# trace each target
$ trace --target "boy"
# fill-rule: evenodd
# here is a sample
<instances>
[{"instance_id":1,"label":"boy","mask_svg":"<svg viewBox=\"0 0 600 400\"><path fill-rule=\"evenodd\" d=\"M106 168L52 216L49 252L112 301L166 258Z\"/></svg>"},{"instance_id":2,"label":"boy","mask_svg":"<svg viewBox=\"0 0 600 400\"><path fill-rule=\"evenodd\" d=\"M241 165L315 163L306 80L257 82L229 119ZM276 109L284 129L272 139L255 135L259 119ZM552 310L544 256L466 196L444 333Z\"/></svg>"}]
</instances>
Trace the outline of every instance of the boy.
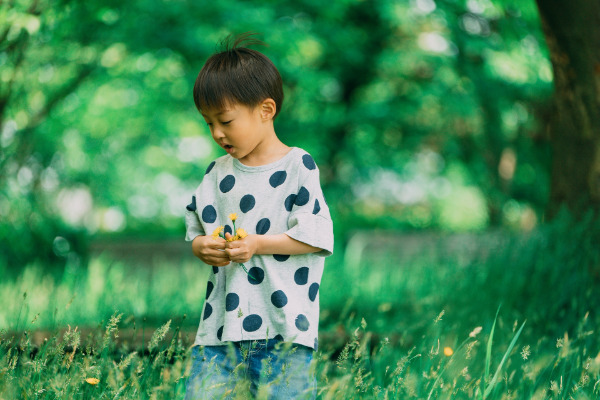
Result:
<instances>
[{"instance_id":1,"label":"boy","mask_svg":"<svg viewBox=\"0 0 600 400\"><path fill-rule=\"evenodd\" d=\"M316 378L310 365L318 344L319 299L318 294L325 258L333 252L333 233L331 217L319 183L319 171L312 157L302 149L287 146L279 140L274 130L273 121L280 112L283 100L282 81L277 69L266 56L241 44L263 44L246 33L236 37L233 44L225 38L225 49L211 56L198 75L193 92L195 104L209 127L213 138L227 153L210 164L186 211L186 241L192 241L192 252L205 263L212 266L201 321L192 351L193 366L186 388L186 399L219 398L224 394L233 396L236 376L250 379L250 391L255 397L261 384L260 395L268 394L269 398L316 398ZM236 213L236 226L245 229L248 235L242 239L227 241L215 234L223 225L226 239L233 238L229 215ZM245 263L248 273L241 267Z\"/></svg>"}]
</instances>

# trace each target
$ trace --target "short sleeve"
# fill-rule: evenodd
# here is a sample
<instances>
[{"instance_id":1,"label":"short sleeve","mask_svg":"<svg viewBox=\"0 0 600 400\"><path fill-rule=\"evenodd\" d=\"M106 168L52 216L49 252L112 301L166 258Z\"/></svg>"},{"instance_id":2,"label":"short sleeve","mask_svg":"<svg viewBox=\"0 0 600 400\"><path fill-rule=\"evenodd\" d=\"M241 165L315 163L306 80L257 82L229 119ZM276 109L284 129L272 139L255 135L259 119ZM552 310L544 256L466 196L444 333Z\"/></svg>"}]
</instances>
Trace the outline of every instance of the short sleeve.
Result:
<instances>
[{"instance_id":1,"label":"short sleeve","mask_svg":"<svg viewBox=\"0 0 600 400\"><path fill-rule=\"evenodd\" d=\"M186 232L185 239L187 241L193 241L197 236L206 234L200 222L198 215L196 211L196 197L192 195L192 203L186 206L185 215Z\"/></svg>"},{"instance_id":2,"label":"short sleeve","mask_svg":"<svg viewBox=\"0 0 600 400\"><path fill-rule=\"evenodd\" d=\"M313 253L319 256L326 257L332 255L334 242L333 231L333 224L330 216L329 209L325 201L319 181L319 171L313 163L314 168L308 172L308 173L295 197L290 214L288 218L288 231L283 232L292 238L323 250Z\"/></svg>"}]
</instances>

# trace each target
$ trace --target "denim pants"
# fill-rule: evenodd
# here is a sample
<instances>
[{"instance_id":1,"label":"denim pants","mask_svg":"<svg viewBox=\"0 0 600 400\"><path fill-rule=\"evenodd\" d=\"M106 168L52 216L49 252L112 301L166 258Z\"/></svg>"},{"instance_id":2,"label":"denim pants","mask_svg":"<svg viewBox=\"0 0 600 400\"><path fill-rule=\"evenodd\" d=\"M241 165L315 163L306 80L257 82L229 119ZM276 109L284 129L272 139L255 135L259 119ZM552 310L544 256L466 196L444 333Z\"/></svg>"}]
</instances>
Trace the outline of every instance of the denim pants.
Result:
<instances>
[{"instance_id":1,"label":"denim pants","mask_svg":"<svg viewBox=\"0 0 600 400\"><path fill-rule=\"evenodd\" d=\"M192 369L186 384L186 393L185 400L208 399L229 399L241 397L267 399L316 399L317 384L313 361L313 349L302 345L274 340L262 340L233 341L219 346L194 346L192 350Z\"/></svg>"}]
</instances>

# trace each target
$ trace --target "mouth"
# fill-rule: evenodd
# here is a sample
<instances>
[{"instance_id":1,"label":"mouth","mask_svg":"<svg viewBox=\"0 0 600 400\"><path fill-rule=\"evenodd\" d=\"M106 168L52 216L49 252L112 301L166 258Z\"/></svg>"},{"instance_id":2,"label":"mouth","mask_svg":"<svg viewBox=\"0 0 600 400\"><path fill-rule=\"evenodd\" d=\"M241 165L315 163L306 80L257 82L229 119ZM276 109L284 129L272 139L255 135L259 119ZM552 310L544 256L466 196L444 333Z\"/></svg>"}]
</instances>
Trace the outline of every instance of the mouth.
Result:
<instances>
[{"instance_id":1,"label":"mouth","mask_svg":"<svg viewBox=\"0 0 600 400\"><path fill-rule=\"evenodd\" d=\"M232 153L233 151L233 146L231 145L226 144L224 146L223 144L223 148L228 152L226 153Z\"/></svg>"}]
</instances>

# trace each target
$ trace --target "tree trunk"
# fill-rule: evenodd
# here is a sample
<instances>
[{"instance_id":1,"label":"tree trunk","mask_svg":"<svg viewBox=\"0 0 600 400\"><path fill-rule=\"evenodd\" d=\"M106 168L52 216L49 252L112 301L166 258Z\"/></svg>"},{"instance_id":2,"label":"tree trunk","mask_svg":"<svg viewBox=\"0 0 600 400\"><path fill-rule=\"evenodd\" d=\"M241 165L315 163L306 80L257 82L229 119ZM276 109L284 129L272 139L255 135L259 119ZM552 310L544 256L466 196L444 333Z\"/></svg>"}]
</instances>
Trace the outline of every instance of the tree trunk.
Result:
<instances>
[{"instance_id":1,"label":"tree trunk","mask_svg":"<svg viewBox=\"0 0 600 400\"><path fill-rule=\"evenodd\" d=\"M564 203L578 218L592 206L597 217L600 206L600 0L590 0L569 1L563 0L536 0L554 71L555 95L552 115L549 121L548 131L552 145L552 164L550 197L546 215L549 220L555 217L560 208Z\"/></svg>"}]
</instances>

